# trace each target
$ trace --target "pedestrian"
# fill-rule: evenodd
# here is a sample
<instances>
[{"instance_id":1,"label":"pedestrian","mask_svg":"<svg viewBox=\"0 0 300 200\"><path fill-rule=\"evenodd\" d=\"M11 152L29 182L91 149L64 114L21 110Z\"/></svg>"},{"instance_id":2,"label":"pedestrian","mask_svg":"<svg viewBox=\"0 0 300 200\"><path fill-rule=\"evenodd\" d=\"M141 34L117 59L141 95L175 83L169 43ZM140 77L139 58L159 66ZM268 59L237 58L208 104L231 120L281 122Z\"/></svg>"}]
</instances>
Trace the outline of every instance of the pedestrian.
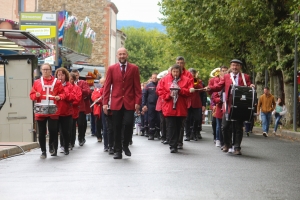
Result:
<instances>
[{"instance_id":1,"label":"pedestrian","mask_svg":"<svg viewBox=\"0 0 300 200\"><path fill-rule=\"evenodd\" d=\"M188 113L187 108L188 104L187 98L191 96L190 87L191 89L190 79L182 74L182 68L176 64L171 67L171 73L162 78L160 85L157 89L157 93L164 101L162 107L163 114L166 119L167 131L169 135L169 144L171 153L177 153L178 149L179 135L182 128L183 121L187 116ZM178 88L175 90L170 88Z\"/></svg>"},{"instance_id":2,"label":"pedestrian","mask_svg":"<svg viewBox=\"0 0 300 200\"><path fill-rule=\"evenodd\" d=\"M215 86L207 87L206 88L207 91L215 92L219 92L220 91L224 88L225 94L225 102L228 108L228 113L230 110L232 102L229 99L228 93L229 95L230 93L230 89L232 84L239 86L242 86L255 87L250 81L249 75L242 73L241 70L243 64L241 60L235 59L234 59L230 61L230 68L231 72L227 74L225 74L223 79L220 79L219 83L214 85ZM235 138L234 145L234 152L232 152L236 155L241 155L241 145L243 134L243 123L244 121L240 119L236 120L233 124L231 120L226 119L226 112L223 116L222 121L224 144L223 148L223 152L228 152L229 148L232 144L232 132L230 129L231 124L233 126L231 130L235 130L234 133Z\"/></svg>"},{"instance_id":3,"label":"pedestrian","mask_svg":"<svg viewBox=\"0 0 300 200\"><path fill-rule=\"evenodd\" d=\"M35 113L35 119L37 122L38 131L39 135L39 142L41 149L42 153L40 157L41 159L45 159L47 157L46 150L46 140L47 124L48 122L49 138L49 151L52 156L57 156L58 140L58 125L59 111L59 107L55 113L50 112L50 107L49 103L52 101L56 106L58 101L65 98L65 92L61 82L55 78L51 75L52 71L51 65L45 62L40 68L42 72L42 78L35 80L30 93L30 99L34 101L36 108L44 108L43 107L48 108L48 112L42 112L39 111Z\"/></svg>"},{"instance_id":4,"label":"pedestrian","mask_svg":"<svg viewBox=\"0 0 300 200\"><path fill-rule=\"evenodd\" d=\"M136 113L135 111L134 115L135 123L136 135L139 135L141 131L141 114L140 113Z\"/></svg>"},{"instance_id":5,"label":"pedestrian","mask_svg":"<svg viewBox=\"0 0 300 200\"><path fill-rule=\"evenodd\" d=\"M97 136L97 140L98 142L102 142L102 136L101 132L102 126L102 101L103 95L102 97L103 91L103 87L101 88L95 88L93 92L92 93L91 97L93 104L94 102L93 109L93 113L95 117L96 127L95 137L96 136ZM105 151L107 150L108 152L108 146L104 147Z\"/></svg>"},{"instance_id":6,"label":"pedestrian","mask_svg":"<svg viewBox=\"0 0 300 200\"><path fill-rule=\"evenodd\" d=\"M275 117L275 124L273 134L276 135L276 132L279 124L280 126L282 125L281 118L285 115L287 111L285 105L282 101L281 98L278 97L277 100L275 109L272 113Z\"/></svg>"},{"instance_id":7,"label":"pedestrian","mask_svg":"<svg viewBox=\"0 0 300 200\"><path fill-rule=\"evenodd\" d=\"M122 47L117 50L117 55L119 62L109 67L106 74L106 80L104 85L103 102L103 110L107 115L108 111L108 103L110 94L111 92L111 99L110 108L112 112L112 121L114 136L114 159L122 159L122 149L128 157L132 155L128 147L130 141L132 141L134 111L139 112L140 108L141 96L142 95L140 83L140 75L139 70L137 66L127 61L128 57L128 53L126 49ZM124 135L123 144L122 143L122 127Z\"/></svg>"},{"instance_id":8,"label":"pedestrian","mask_svg":"<svg viewBox=\"0 0 300 200\"><path fill-rule=\"evenodd\" d=\"M73 93L73 87L71 83L69 83L69 73L67 69L63 67L59 67L55 72L55 77L59 80L61 81L63 87L65 92L65 96L64 99L60 100L57 104L59 112L59 129L61 145L61 149L62 149L64 154L67 155L69 154L70 134L71 136L72 119L73 109L72 104L76 97L75 98L75 93Z\"/></svg>"},{"instance_id":9,"label":"pedestrian","mask_svg":"<svg viewBox=\"0 0 300 200\"><path fill-rule=\"evenodd\" d=\"M182 56L178 56L176 59L176 64L180 66L181 70L181 75L186 76L188 78L189 82L189 88L193 88L193 83L194 79L192 75L189 71L185 69L185 58ZM180 131L178 143L178 148L181 149L183 148L183 144L184 130L186 122L186 118L184 118L182 122L182 126ZM191 99L189 96L187 99L186 97L187 105L189 105L191 101Z\"/></svg>"},{"instance_id":10,"label":"pedestrian","mask_svg":"<svg viewBox=\"0 0 300 200\"><path fill-rule=\"evenodd\" d=\"M79 105L79 115L77 123L78 125L78 141L80 146L83 146L86 141L85 138L85 136L87 128L87 121L86 114L87 114L91 113L90 102L90 98L91 92L90 88L88 84L85 80L79 80L79 72L77 69L73 69L72 72L75 73L76 77L75 85L76 83L81 89L82 93L82 97L81 101Z\"/></svg>"},{"instance_id":11,"label":"pedestrian","mask_svg":"<svg viewBox=\"0 0 300 200\"><path fill-rule=\"evenodd\" d=\"M257 112L258 116L260 113L262 122L263 135L264 137L268 137L269 126L271 121L271 116L272 112L275 108L276 105L274 96L270 93L270 90L268 86L264 87L264 93L260 96L257 107Z\"/></svg>"},{"instance_id":12,"label":"pedestrian","mask_svg":"<svg viewBox=\"0 0 300 200\"><path fill-rule=\"evenodd\" d=\"M70 136L71 151L74 148L76 139L76 127L79 115L79 105L81 101L82 97L82 93L81 88L77 85L75 84L76 78L76 77L75 73L71 72L70 75L70 83L73 87L73 92L75 96L75 100L72 103L73 112L72 115L72 126Z\"/></svg>"},{"instance_id":13,"label":"pedestrian","mask_svg":"<svg viewBox=\"0 0 300 200\"><path fill-rule=\"evenodd\" d=\"M151 77L151 82L146 85L145 90L142 97L142 103L143 111L146 112L147 110L148 114L149 130L148 136L149 134L148 140L154 140L155 134L157 131L159 134L160 130L160 121L159 112L155 110L156 105L158 97L156 90L158 81L157 77L157 73L153 73ZM160 139L160 135L156 137L159 137Z\"/></svg>"},{"instance_id":14,"label":"pedestrian","mask_svg":"<svg viewBox=\"0 0 300 200\"><path fill-rule=\"evenodd\" d=\"M197 134L201 117L200 118L200 114L202 110L202 103L199 89L203 88L202 80L201 80L196 76L197 72L195 69L191 68L188 71L191 73L194 78L193 81L193 87L194 91L191 95L190 99L191 99L188 104L188 115L187 115L185 127L186 137L184 141L189 141L193 138L196 142L198 139Z\"/></svg>"}]
</instances>

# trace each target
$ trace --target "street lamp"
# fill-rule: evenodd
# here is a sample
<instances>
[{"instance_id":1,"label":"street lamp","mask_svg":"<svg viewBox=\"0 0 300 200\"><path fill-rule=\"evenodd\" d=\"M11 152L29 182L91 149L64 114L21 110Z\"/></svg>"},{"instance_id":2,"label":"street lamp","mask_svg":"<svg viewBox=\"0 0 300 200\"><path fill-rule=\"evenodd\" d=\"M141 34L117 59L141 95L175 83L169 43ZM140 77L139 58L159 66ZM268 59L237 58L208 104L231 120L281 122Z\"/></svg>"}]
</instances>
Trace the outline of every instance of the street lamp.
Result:
<instances>
[{"instance_id":1,"label":"street lamp","mask_svg":"<svg viewBox=\"0 0 300 200\"><path fill-rule=\"evenodd\" d=\"M294 106L293 119L293 127L294 131L297 131L297 112L298 94L298 90L297 75L298 69L297 71L298 65L298 61L297 40L297 34L295 34L295 47L294 64L294 103L293 108ZM295 14L296 29L297 29L299 20L299 15L297 14Z\"/></svg>"}]
</instances>

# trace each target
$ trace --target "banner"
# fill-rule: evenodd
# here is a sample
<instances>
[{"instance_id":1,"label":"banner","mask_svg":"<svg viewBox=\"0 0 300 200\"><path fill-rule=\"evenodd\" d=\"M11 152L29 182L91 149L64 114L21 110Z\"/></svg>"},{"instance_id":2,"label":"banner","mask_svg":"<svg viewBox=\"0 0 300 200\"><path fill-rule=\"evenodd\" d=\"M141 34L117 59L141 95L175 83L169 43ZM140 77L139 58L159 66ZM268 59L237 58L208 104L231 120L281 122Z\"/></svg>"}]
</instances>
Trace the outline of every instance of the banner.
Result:
<instances>
[{"instance_id":1,"label":"banner","mask_svg":"<svg viewBox=\"0 0 300 200\"><path fill-rule=\"evenodd\" d=\"M30 52L35 54L38 58L39 65L43 64L44 63L48 63L52 65L57 65L58 39L58 14L54 12L52 13L31 12L29 13L25 12L21 12L20 15L20 30L23 30L31 33L40 39L44 41L47 45L51 47L51 49L49 50L45 50L41 51L33 49L30 50Z\"/></svg>"}]
</instances>

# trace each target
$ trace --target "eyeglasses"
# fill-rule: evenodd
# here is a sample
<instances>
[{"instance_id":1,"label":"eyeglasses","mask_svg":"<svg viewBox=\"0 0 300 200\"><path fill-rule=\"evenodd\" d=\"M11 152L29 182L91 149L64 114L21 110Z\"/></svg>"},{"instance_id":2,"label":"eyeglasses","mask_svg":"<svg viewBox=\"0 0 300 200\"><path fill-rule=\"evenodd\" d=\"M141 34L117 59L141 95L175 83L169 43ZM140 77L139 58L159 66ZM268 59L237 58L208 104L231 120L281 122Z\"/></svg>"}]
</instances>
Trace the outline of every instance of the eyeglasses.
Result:
<instances>
[{"instance_id":1,"label":"eyeglasses","mask_svg":"<svg viewBox=\"0 0 300 200\"><path fill-rule=\"evenodd\" d=\"M42 71L50 71L50 69L42 69Z\"/></svg>"}]
</instances>

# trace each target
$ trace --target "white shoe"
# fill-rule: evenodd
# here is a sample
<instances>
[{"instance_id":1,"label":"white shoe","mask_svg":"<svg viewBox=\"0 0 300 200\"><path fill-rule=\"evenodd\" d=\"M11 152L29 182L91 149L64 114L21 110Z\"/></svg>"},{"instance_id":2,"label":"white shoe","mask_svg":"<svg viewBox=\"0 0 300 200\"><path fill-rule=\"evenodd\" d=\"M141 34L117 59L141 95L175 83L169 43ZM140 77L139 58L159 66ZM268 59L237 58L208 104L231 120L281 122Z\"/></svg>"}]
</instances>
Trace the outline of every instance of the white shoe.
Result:
<instances>
[{"instance_id":1,"label":"white shoe","mask_svg":"<svg viewBox=\"0 0 300 200\"><path fill-rule=\"evenodd\" d=\"M263 136L266 137L268 137L268 133L264 132L263 131Z\"/></svg>"},{"instance_id":2,"label":"white shoe","mask_svg":"<svg viewBox=\"0 0 300 200\"><path fill-rule=\"evenodd\" d=\"M216 140L216 147L221 147L221 145L220 140Z\"/></svg>"},{"instance_id":3,"label":"white shoe","mask_svg":"<svg viewBox=\"0 0 300 200\"><path fill-rule=\"evenodd\" d=\"M229 148L228 152L231 153L235 152L234 151L234 147L230 148Z\"/></svg>"},{"instance_id":4,"label":"white shoe","mask_svg":"<svg viewBox=\"0 0 300 200\"><path fill-rule=\"evenodd\" d=\"M61 149L60 153L64 153L64 147L62 146L59 148Z\"/></svg>"}]
</instances>

